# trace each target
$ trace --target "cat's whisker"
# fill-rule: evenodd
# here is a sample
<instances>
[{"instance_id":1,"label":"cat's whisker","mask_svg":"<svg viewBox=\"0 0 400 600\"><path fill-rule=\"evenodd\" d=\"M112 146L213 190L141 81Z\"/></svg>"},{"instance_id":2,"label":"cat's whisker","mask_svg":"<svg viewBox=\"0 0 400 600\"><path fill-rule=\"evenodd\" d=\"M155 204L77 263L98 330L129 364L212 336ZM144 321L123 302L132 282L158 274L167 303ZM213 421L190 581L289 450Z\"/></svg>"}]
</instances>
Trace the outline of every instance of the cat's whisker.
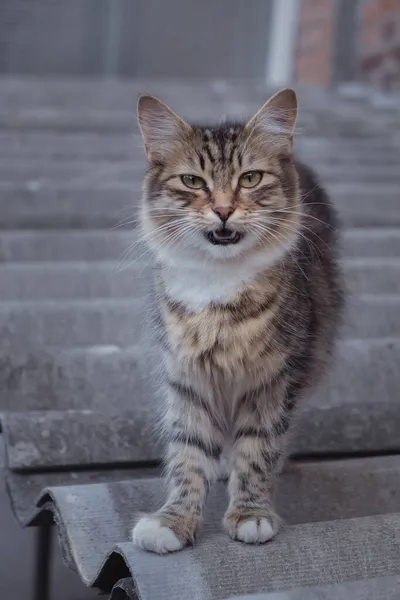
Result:
<instances>
[{"instance_id":1,"label":"cat's whisker","mask_svg":"<svg viewBox=\"0 0 400 600\"><path fill-rule=\"evenodd\" d=\"M149 236L148 241L166 244L168 244L169 240L174 236L178 234L182 229L181 227L170 231L166 230L161 232L156 232Z\"/></svg>"},{"instance_id":2,"label":"cat's whisker","mask_svg":"<svg viewBox=\"0 0 400 600\"><path fill-rule=\"evenodd\" d=\"M256 211L260 213L264 212L269 214L274 213L281 214L283 213L297 215L306 219L311 219L321 224L325 227L327 226L325 222L318 218L304 211L294 211L289 209L283 208L285 209L271 209Z\"/></svg>"},{"instance_id":3,"label":"cat's whisker","mask_svg":"<svg viewBox=\"0 0 400 600\"><path fill-rule=\"evenodd\" d=\"M152 214L151 217L152 220L161 219L169 219L170 221L174 219L174 217L179 218L182 216L177 213L168 214L164 213L159 213L161 214Z\"/></svg>"},{"instance_id":4,"label":"cat's whisker","mask_svg":"<svg viewBox=\"0 0 400 600\"><path fill-rule=\"evenodd\" d=\"M152 256L152 252L150 248L145 244L144 250L141 254L134 259L128 262L129 255L126 256L120 263L115 273L120 273L134 266L139 262L141 262L143 258L149 255L149 261L151 260ZM145 265L145 267L148 266L149 262Z\"/></svg>"},{"instance_id":5,"label":"cat's whisker","mask_svg":"<svg viewBox=\"0 0 400 600\"><path fill-rule=\"evenodd\" d=\"M119 214L118 215L124 212L128 211L131 213L132 210L135 209L135 205L132 203L127 205L126 205L117 210L115 214Z\"/></svg>"},{"instance_id":6,"label":"cat's whisker","mask_svg":"<svg viewBox=\"0 0 400 600\"><path fill-rule=\"evenodd\" d=\"M186 232L190 229L189 225L187 228L183 229L183 228L176 231L167 237L165 239L165 248L170 247L176 243L179 239L180 238L186 234Z\"/></svg>"},{"instance_id":7,"label":"cat's whisker","mask_svg":"<svg viewBox=\"0 0 400 600\"><path fill-rule=\"evenodd\" d=\"M176 240L180 242L180 243L186 239L190 239L198 232L196 232L191 224L188 225L188 226L177 231L177 235ZM189 234L193 234L191 235L189 237ZM179 241L179 238L183 238L181 239Z\"/></svg>"},{"instance_id":8,"label":"cat's whisker","mask_svg":"<svg viewBox=\"0 0 400 600\"><path fill-rule=\"evenodd\" d=\"M300 193L300 197L303 202L310 196L318 189L319 185L317 182L315 185L310 187L302 196Z\"/></svg>"},{"instance_id":9,"label":"cat's whisker","mask_svg":"<svg viewBox=\"0 0 400 600\"><path fill-rule=\"evenodd\" d=\"M284 243L287 239L283 238L283 242L280 238L278 232L273 232L267 229L263 229L265 233L271 236L280 244ZM292 253L292 258L295 262L302 273L306 280L308 280L308 278L304 271L301 267L300 264L294 254L296 253ZM281 238L282 238L282 234L281 233Z\"/></svg>"},{"instance_id":10,"label":"cat's whisker","mask_svg":"<svg viewBox=\"0 0 400 600\"><path fill-rule=\"evenodd\" d=\"M119 263L120 262L122 261L123 262L127 257L133 253L138 245L138 241L136 240L130 244L121 254L118 258Z\"/></svg>"},{"instance_id":11,"label":"cat's whisker","mask_svg":"<svg viewBox=\"0 0 400 600\"><path fill-rule=\"evenodd\" d=\"M132 252L134 252L137 246L151 239L156 239L164 234L164 232L178 224L178 226L182 223L186 222L185 218L179 219L179 223L176 221L170 222L158 227L154 232L148 232L144 234L132 243L122 254L119 260L122 262L121 269L124 262ZM132 261L131 265L132 264L136 261Z\"/></svg>"},{"instance_id":12,"label":"cat's whisker","mask_svg":"<svg viewBox=\"0 0 400 600\"><path fill-rule=\"evenodd\" d=\"M264 224L256 223L252 224L259 230L261 234L261 238L260 242L265 240L265 238L269 241L274 238L271 234L274 232L271 232L269 228L266 228ZM283 269L284 273L286 273L286 269L284 263L283 265ZM278 243L280 244L281 243L278 238Z\"/></svg>"},{"instance_id":13,"label":"cat's whisker","mask_svg":"<svg viewBox=\"0 0 400 600\"><path fill-rule=\"evenodd\" d=\"M150 213L158 211L166 212L170 211L180 213L185 212L189 213L192 210L186 207L151 207L146 210Z\"/></svg>"},{"instance_id":14,"label":"cat's whisker","mask_svg":"<svg viewBox=\"0 0 400 600\"><path fill-rule=\"evenodd\" d=\"M121 259L125 256L125 252L129 253L134 250L137 245L141 244L146 241L147 241L152 237L158 233L162 233L163 229L162 228L163 226L157 228L154 232L150 232L142 233L142 235L133 242L132 243L122 254ZM165 225L167 225L171 227L170 223Z\"/></svg>"},{"instance_id":15,"label":"cat's whisker","mask_svg":"<svg viewBox=\"0 0 400 600\"><path fill-rule=\"evenodd\" d=\"M313 256L316 256L320 265L322 264L322 260L321 251L317 244L308 237L298 228L294 227L289 225L291 224L285 223L286 227L295 235L299 236L307 245L313 254L309 257L300 249L298 244L295 249L295 253L300 255L306 262L310 262ZM331 251L327 243L318 236L316 236L325 246L329 252ZM311 230L309 231L315 235L315 233ZM279 219L277 223L279 226Z\"/></svg>"},{"instance_id":16,"label":"cat's whisker","mask_svg":"<svg viewBox=\"0 0 400 600\"><path fill-rule=\"evenodd\" d=\"M315 231L315 230L302 223L300 227L295 227L292 223L281 220L279 217L274 218L274 223L278 225L284 225L288 230L291 226L293 231L298 231L299 235L306 237L300 230L304 229L308 231L317 239L329 250L330 249L326 241L321 238ZM316 244L307 236L307 241L311 243ZM273 220L270 217L269 220Z\"/></svg>"},{"instance_id":17,"label":"cat's whisker","mask_svg":"<svg viewBox=\"0 0 400 600\"><path fill-rule=\"evenodd\" d=\"M126 227L129 225L138 225L139 223L139 218L131 218L119 222L111 227L111 230L114 230L119 228Z\"/></svg>"},{"instance_id":18,"label":"cat's whisker","mask_svg":"<svg viewBox=\"0 0 400 600\"><path fill-rule=\"evenodd\" d=\"M296 227L290 223L277 219L271 218L268 220L271 224L279 226L280 225L284 226L284 229L294 234L304 238L306 241L311 243L317 250L317 247L314 242L313 242L306 237L299 227ZM283 232L281 232L282 234L283 236Z\"/></svg>"},{"instance_id":19,"label":"cat's whisker","mask_svg":"<svg viewBox=\"0 0 400 600\"><path fill-rule=\"evenodd\" d=\"M193 230L193 226L191 222L190 224L186 219L185 222L181 224L180 225L176 230L171 233L171 235L166 237L165 240L166 244L170 244L172 238L173 241L177 235L179 239L179 236L187 231L192 230Z\"/></svg>"},{"instance_id":20,"label":"cat's whisker","mask_svg":"<svg viewBox=\"0 0 400 600\"><path fill-rule=\"evenodd\" d=\"M294 205L290 204L292 199L288 196L287 201L290 205L290 209L297 208L305 208L305 204L301 202ZM307 207L314 206L322 206L327 207L329 206L327 202L311 202L306 204ZM262 212L265 210L269 211L270 210L275 210L273 209L258 209L258 208L254 211L255 213ZM304 213L307 214L309 213Z\"/></svg>"}]
</instances>

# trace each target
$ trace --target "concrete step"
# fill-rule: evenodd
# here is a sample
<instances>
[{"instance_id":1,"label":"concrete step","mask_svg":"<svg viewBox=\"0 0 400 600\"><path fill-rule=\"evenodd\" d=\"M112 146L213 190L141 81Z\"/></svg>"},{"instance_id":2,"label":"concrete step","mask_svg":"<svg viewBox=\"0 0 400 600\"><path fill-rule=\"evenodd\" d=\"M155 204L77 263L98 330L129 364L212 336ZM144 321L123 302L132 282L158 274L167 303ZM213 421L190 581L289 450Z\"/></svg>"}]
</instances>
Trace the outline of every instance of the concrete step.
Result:
<instances>
[{"instance_id":1,"label":"concrete step","mask_svg":"<svg viewBox=\"0 0 400 600\"><path fill-rule=\"evenodd\" d=\"M214 79L206 80L191 79L139 78L132 79L80 78L48 78L36 79L12 75L3 75L1 79L0 104L7 108L16 110L46 107L69 107L77 109L91 107L98 109L124 108L129 111L132 107L132 95L143 93L143 88L148 93L161 95L166 102L198 99L202 101L210 97L221 101L225 98L236 97L238 101L243 102L253 99L262 102L266 95L273 90L261 80L252 81L250 86L247 80ZM322 90L305 89L301 88L300 92L303 105L313 107L330 107L337 108L346 98L345 91L338 95ZM365 91L355 90L359 99L356 105L367 106ZM353 96L345 105L354 106L354 89L348 95L353 91ZM26 97L29 92L31 101Z\"/></svg>"},{"instance_id":2,"label":"concrete step","mask_svg":"<svg viewBox=\"0 0 400 600\"><path fill-rule=\"evenodd\" d=\"M3 347L22 346L27 343L33 346L52 345L65 347L72 346L83 346L116 344L123 346L129 346L138 342L143 322L144 300L101 299L99 300L70 300L60 301L52 300L32 302L0 302L0 343Z\"/></svg>"},{"instance_id":3,"label":"concrete step","mask_svg":"<svg viewBox=\"0 0 400 600\"><path fill-rule=\"evenodd\" d=\"M25 262L42 261L77 261L86 260L90 261L121 260L128 249L138 236L138 232L119 229L112 230L100 229L98 230L0 230L0 262L21 261ZM351 258L361 258L400 257L400 228L388 228L365 228L345 230L342 235L342 250L343 256ZM128 256L126 260L136 258L134 253Z\"/></svg>"},{"instance_id":4,"label":"concrete step","mask_svg":"<svg viewBox=\"0 0 400 600\"><path fill-rule=\"evenodd\" d=\"M399 186L388 184L369 184L364 187L362 184L352 183L335 183L327 186L327 190L338 211L339 216L343 224L348 227L375 227L396 226L400 224L400 215Z\"/></svg>"},{"instance_id":5,"label":"concrete step","mask_svg":"<svg viewBox=\"0 0 400 600\"><path fill-rule=\"evenodd\" d=\"M140 415L136 427L152 430L159 392L149 375L149 368L142 346L138 345L123 349L110 346L62 349L52 347L27 349L8 349L0 351L0 410L21 413L28 411L80 411L85 415L87 411L119 416L123 412ZM400 346L400 337L374 340L351 340L339 342L329 373L314 394L304 401L294 432L298 431L290 445L290 452L298 454L330 454L400 450L398 401Z\"/></svg>"},{"instance_id":6,"label":"concrete step","mask_svg":"<svg viewBox=\"0 0 400 600\"><path fill-rule=\"evenodd\" d=\"M0 301L17 300L72 299L109 298L144 298L149 290L150 272L152 258L146 248L137 246L126 258L119 261L94 261L19 263L11 262L0 265ZM368 258L350 259L343 262L346 279L347 289L355 294L360 293L400 293L400 255L399 258L383 258L378 259Z\"/></svg>"},{"instance_id":7,"label":"concrete step","mask_svg":"<svg viewBox=\"0 0 400 600\"><path fill-rule=\"evenodd\" d=\"M400 228L383 228L375 227L371 228L348 229L342 233L342 248L343 256L356 258L361 257L381 258L386 257L395 257L400 256Z\"/></svg>"},{"instance_id":8,"label":"concrete step","mask_svg":"<svg viewBox=\"0 0 400 600\"><path fill-rule=\"evenodd\" d=\"M69 186L49 186L34 182L24 185L0 184L0 195L3 207L0 216L0 229L31 228L88 228L111 227L122 223L132 228L136 217L135 209L138 205L141 194L141 185L138 180L137 184L117 184L110 182L99 186L78 184ZM335 183L327 186L331 196L339 210L342 220L346 226L391 226L400 225L399 187L391 184L373 185Z\"/></svg>"},{"instance_id":9,"label":"concrete step","mask_svg":"<svg viewBox=\"0 0 400 600\"><path fill-rule=\"evenodd\" d=\"M375 184L380 183L384 185L388 183L396 183L400 182L400 173L398 169L395 165L384 165L379 162L374 165L350 165L339 164L335 165L317 164L313 165L316 172L323 182L334 183L337 181L344 182L358 182L362 184L369 182Z\"/></svg>"},{"instance_id":10,"label":"concrete step","mask_svg":"<svg viewBox=\"0 0 400 600\"><path fill-rule=\"evenodd\" d=\"M83 260L90 261L119 260L138 236L137 231L99 229L97 230L58 230L54 231L48 230L0 230L0 262L21 261L25 262L44 261L79 261ZM400 248L400 229L399 231L399 250Z\"/></svg>"},{"instance_id":11,"label":"concrete step","mask_svg":"<svg viewBox=\"0 0 400 600\"><path fill-rule=\"evenodd\" d=\"M86 408L82 409L6 412L2 417L3 432L7 449L6 464L13 471L28 470L32 472L48 469L57 470L61 468L72 471L78 467L89 467L95 464L97 470L111 465L126 466L160 460L163 450L159 439L154 434L154 410L156 406L151 407L149 401L140 403L141 398L135 395L130 410L120 407L119 411L110 410L105 406L100 410ZM380 427L379 418L387 417L384 404L380 413L371 413L369 403L361 403L357 406L343 402L331 409L329 419L323 421L322 408L313 405L307 406L302 415L302 425L293 428L291 453L293 457L326 455L333 444L339 453L372 452L371 440L377 443L377 433L383 436L385 432ZM386 506L379 508L383 512L396 510L396 497L400 492L399 478L392 477L391 491L396 494L387 494ZM313 429L313 413L323 431L319 437L320 445L311 444L307 453L303 454L310 438L308 428ZM385 461L379 458L375 461L394 468L398 477L400 468L399 461L392 456ZM365 410L367 416L358 428L356 410ZM367 509L366 501L362 502L361 489L357 494L359 501L358 514ZM387 445L388 435L381 442L380 450L396 450ZM350 438L346 435L350 429L342 426L346 421L353 426L353 434ZM384 498L370 498L375 509ZM77 443L77 440L88 440L88 443ZM341 507L342 518L347 507ZM371 439L367 438L369 425ZM397 426L400 420L397 414L396 421ZM399 440L397 436L397 452L399 447ZM331 451L330 457L336 453ZM314 520L319 518L314 514ZM311 485L306 481L305 486Z\"/></svg>"},{"instance_id":12,"label":"concrete step","mask_svg":"<svg viewBox=\"0 0 400 600\"><path fill-rule=\"evenodd\" d=\"M119 271L121 263L117 261L111 262L93 262L81 261L77 262L7 263L0 267L0 300L7 300L77 299L105 298L143 298L148 290L149 275L146 261L137 262L128 267L134 257L130 257L123 271ZM136 258L146 251L142 248L136 252Z\"/></svg>"},{"instance_id":13,"label":"concrete step","mask_svg":"<svg viewBox=\"0 0 400 600\"><path fill-rule=\"evenodd\" d=\"M64 410L89 408L101 410L108 405L111 397L114 406L119 410L128 409L131 405L143 400L146 393L141 372L143 365L143 354L140 345L123 348L113 345L99 345L90 347L74 348L34 347L30 349L23 348L0 350L0 411L9 410L20 412L31 410Z\"/></svg>"},{"instance_id":14,"label":"concrete step","mask_svg":"<svg viewBox=\"0 0 400 600\"><path fill-rule=\"evenodd\" d=\"M266 85L264 81L253 80L250 86L248 80L215 78L206 80L195 78L190 79L140 78L129 79L85 78L59 78L55 77L35 79L7 74L2 76L1 81L0 104L4 107L15 111L50 108L95 109L119 109L132 110L132 97L144 92L160 96L167 102L177 102L182 105L213 100L224 104L229 101L244 104L251 102L264 102L267 96L275 91L273 87ZM328 113L345 116L350 115L379 115L398 111L398 95L385 93L358 85L346 84L335 90L316 89L300 85L297 90L302 109L323 114Z\"/></svg>"},{"instance_id":15,"label":"concrete step","mask_svg":"<svg viewBox=\"0 0 400 600\"><path fill-rule=\"evenodd\" d=\"M120 161L133 160L133 152L141 153L140 159L144 161L143 145L139 133L132 134L130 129L122 133L106 134L99 132L84 132L86 133L43 131L39 130L23 131L5 131L0 129L0 162L16 160L37 161L41 159L49 161L60 162L73 160L78 161ZM40 146L40 154L38 157L38 150Z\"/></svg>"},{"instance_id":16,"label":"concrete step","mask_svg":"<svg viewBox=\"0 0 400 600\"><path fill-rule=\"evenodd\" d=\"M347 301L347 309L343 319L344 323L342 334L343 337L362 338L371 338L391 336L396 336L400 334L400 295L392 294L384 294L380 295L370 294L363 294L356 297L350 297Z\"/></svg>"},{"instance_id":17,"label":"concrete step","mask_svg":"<svg viewBox=\"0 0 400 600\"><path fill-rule=\"evenodd\" d=\"M348 259L343 262L344 272L345 272L347 289L356 294L368 293L369 294L396 294L400 293L400 257L398 258L366 258Z\"/></svg>"},{"instance_id":18,"label":"concrete step","mask_svg":"<svg viewBox=\"0 0 400 600\"><path fill-rule=\"evenodd\" d=\"M87 187L77 186L68 187L50 186L42 186L37 182L33 182L27 185L18 186L5 184L0 184L0 193L3 209L0 215L0 228L85 228L113 227L119 224L124 224L132 230L137 220L137 208L141 194L139 181L136 186L127 184L96 187L92 186Z\"/></svg>"},{"instance_id":19,"label":"concrete step","mask_svg":"<svg viewBox=\"0 0 400 600\"><path fill-rule=\"evenodd\" d=\"M120 182L133 183L143 178L147 167L143 152L142 157L132 158L126 157L120 160L104 160L90 161L83 159L73 159L54 160L42 155L36 159L0 159L0 177L3 182L25 183L34 182L41 185L60 185L80 183L86 185L91 183L95 185L105 181L113 181L116 185ZM388 177L393 178L388 167ZM394 166L392 171L397 172Z\"/></svg>"},{"instance_id":20,"label":"concrete step","mask_svg":"<svg viewBox=\"0 0 400 600\"><path fill-rule=\"evenodd\" d=\"M68 161L133 161L134 158L140 161L144 161L143 143L140 134L131 130L135 123L131 121L131 125L121 133L82 132L29 130L25 131L5 131L0 129L0 162L17 168L16 160L36 163L43 161L54 163ZM308 161L317 169L319 164L335 166L357 165L361 168L368 166L375 167L381 165L385 167L392 167L397 165L399 161L400 149L384 139L372 141L368 144L363 141L350 140L341 138L337 139L330 137L299 135L296 139L296 149L300 157ZM37 154L40 147L40 155Z\"/></svg>"},{"instance_id":21,"label":"concrete step","mask_svg":"<svg viewBox=\"0 0 400 600\"><path fill-rule=\"evenodd\" d=\"M22 302L10 301L0 303L0 346L7 347L26 345L28 340L29 345L84 346L111 344L129 346L138 342L142 330L145 312L146 298L138 299L111 299L26 301ZM341 336L347 338L368 338L400 335L400 295L381 295L366 294L350 298L344 320L344 324Z\"/></svg>"},{"instance_id":22,"label":"concrete step","mask_svg":"<svg viewBox=\"0 0 400 600\"><path fill-rule=\"evenodd\" d=\"M55 79L51 84L48 80L39 83L31 80L26 81L4 78L1 82L2 92L0 98L0 127L5 128L44 128L64 130L79 129L86 130L125 131L132 126L133 103L140 92L153 93L171 104L175 110L190 118L219 119L228 113L233 119L252 114L273 91L262 84L255 82L250 86L243 82L211 81L163 81L159 79L148 80L138 79L129 82L107 81L63 81ZM372 102L347 100L337 95L321 94L310 94L310 90L300 90L300 125L307 126L307 131L323 131L333 133L340 131L342 135L366 136L385 133L392 136L398 126L398 111L393 109L393 101L390 109L375 109Z\"/></svg>"},{"instance_id":23,"label":"concrete step","mask_svg":"<svg viewBox=\"0 0 400 600\"><path fill-rule=\"evenodd\" d=\"M7 131L42 130L65 132L125 133L127 131L137 131L137 126L132 117L135 115L133 96L129 110L116 106L112 109L85 107L75 108L68 106L60 108L53 106L12 110L5 108L0 108L0 129ZM398 114L385 114L376 118L374 113L346 115L346 108L341 113L327 110L319 111L312 109L308 111L302 106L297 125L298 131L314 136L347 138L351 140L386 143L390 141L398 142L397 136L399 132ZM175 98L169 104L189 122L202 123L218 122L227 115L232 120L244 121L256 112L265 100L265 95L261 101L236 102L233 98L225 102L215 102L208 97L204 102L199 102L199 97L191 101L187 97ZM163 100L167 101L164 95Z\"/></svg>"}]
</instances>

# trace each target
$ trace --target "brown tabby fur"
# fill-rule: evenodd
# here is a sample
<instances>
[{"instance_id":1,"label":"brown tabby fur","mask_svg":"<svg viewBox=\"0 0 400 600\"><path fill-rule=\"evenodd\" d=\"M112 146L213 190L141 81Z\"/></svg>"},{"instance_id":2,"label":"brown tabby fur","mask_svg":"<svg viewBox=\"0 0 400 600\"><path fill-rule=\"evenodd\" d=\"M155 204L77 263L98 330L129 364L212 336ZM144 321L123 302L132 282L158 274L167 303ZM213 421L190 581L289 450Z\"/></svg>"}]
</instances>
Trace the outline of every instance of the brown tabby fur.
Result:
<instances>
[{"instance_id":1,"label":"brown tabby fur","mask_svg":"<svg viewBox=\"0 0 400 600\"><path fill-rule=\"evenodd\" d=\"M292 157L292 133L297 113L296 95L288 89L273 97L247 125L228 124L210 128L189 126L159 100L143 96L139 105L139 117L150 165L146 179L142 210L142 227L155 254L158 267L156 283L158 307L155 322L163 354L162 371L166 402L164 426L170 440L166 460L169 496L164 506L153 516L144 518L134 529L134 541L145 549L162 553L176 550L195 539L210 485L217 475L222 451L227 444L230 448L229 481L230 503L223 523L231 537L252 543L267 542L277 531L279 522L270 500L275 473L279 471L284 455L287 434L297 402L323 372L332 347L341 305L340 278L335 258L336 222L330 202L312 172ZM222 226L212 209L224 206L234 210L226 225L246 235L235 247L214 246L203 234ZM244 274L249 264L250 275L229 295L196 304L197 277L207 297L207 286L222 285L242 269ZM236 181L243 172L258 170L266 173L260 185L250 189L239 188ZM187 173L203 177L209 185L201 190L186 189L176 176ZM184 290L181 295L174 283L181 278ZM250 273L260 256L260 266Z\"/></svg>"}]
</instances>

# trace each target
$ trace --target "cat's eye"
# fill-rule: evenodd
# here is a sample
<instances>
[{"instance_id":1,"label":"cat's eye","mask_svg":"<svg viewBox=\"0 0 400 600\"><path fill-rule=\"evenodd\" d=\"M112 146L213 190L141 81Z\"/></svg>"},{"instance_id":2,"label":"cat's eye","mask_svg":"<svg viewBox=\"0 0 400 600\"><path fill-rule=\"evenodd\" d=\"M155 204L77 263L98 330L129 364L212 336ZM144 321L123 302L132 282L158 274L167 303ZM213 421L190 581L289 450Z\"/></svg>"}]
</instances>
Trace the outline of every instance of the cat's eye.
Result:
<instances>
[{"instance_id":1,"label":"cat's eye","mask_svg":"<svg viewBox=\"0 0 400 600\"><path fill-rule=\"evenodd\" d=\"M252 188L257 186L261 182L263 175L261 171L249 171L242 174L239 179L238 183L240 187L247 188Z\"/></svg>"},{"instance_id":2,"label":"cat's eye","mask_svg":"<svg viewBox=\"0 0 400 600\"><path fill-rule=\"evenodd\" d=\"M206 186L206 182L201 177L193 175L182 175L181 178L182 183L188 188L197 190L204 189Z\"/></svg>"}]
</instances>

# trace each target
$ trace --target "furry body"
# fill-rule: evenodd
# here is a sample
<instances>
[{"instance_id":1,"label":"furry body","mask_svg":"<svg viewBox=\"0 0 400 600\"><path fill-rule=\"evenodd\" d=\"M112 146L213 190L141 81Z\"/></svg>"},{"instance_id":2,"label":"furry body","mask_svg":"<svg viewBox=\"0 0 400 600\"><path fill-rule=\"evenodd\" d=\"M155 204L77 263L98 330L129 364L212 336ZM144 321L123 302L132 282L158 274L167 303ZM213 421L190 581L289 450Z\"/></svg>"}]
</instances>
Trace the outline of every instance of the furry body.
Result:
<instances>
[{"instance_id":1,"label":"furry body","mask_svg":"<svg viewBox=\"0 0 400 600\"><path fill-rule=\"evenodd\" d=\"M167 121L162 133L166 138L163 150L156 144L160 131L152 131L146 118L161 108L153 105L142 116L142 129L150 161L142 209L142 227L155 253L158 266L156 279L157 311L155 322L162 353L162 379L166 402L164 426L169 438L166 462L169 496L164 506L154 515L141 519L134 529L133 540L145 549L161 553L175 551L192 542L200 524L207 493L213 480L218 476L221 453L227 445L230 449L228 467L230 500L223 524L232 538L251 543L267 542L278 530L279 520L272 505L272 484L284 458L286 437L297 402L323 372L332 347L341 307L340 278L335 258L336 224L332 206L311 171L292 158L290 134L270 128L272 110L284 102L285 125L293 126L287 109L294 97L281 97L269 103L248 124L206 128L188 126L172 113L157 115ZM204 181L203 188L186 190L176 175L188 172ZM260 176L247 173L263 173L259 184L247 186ZM268 129L262 126L268 116Z\"/></svg>"}]
</instances>

